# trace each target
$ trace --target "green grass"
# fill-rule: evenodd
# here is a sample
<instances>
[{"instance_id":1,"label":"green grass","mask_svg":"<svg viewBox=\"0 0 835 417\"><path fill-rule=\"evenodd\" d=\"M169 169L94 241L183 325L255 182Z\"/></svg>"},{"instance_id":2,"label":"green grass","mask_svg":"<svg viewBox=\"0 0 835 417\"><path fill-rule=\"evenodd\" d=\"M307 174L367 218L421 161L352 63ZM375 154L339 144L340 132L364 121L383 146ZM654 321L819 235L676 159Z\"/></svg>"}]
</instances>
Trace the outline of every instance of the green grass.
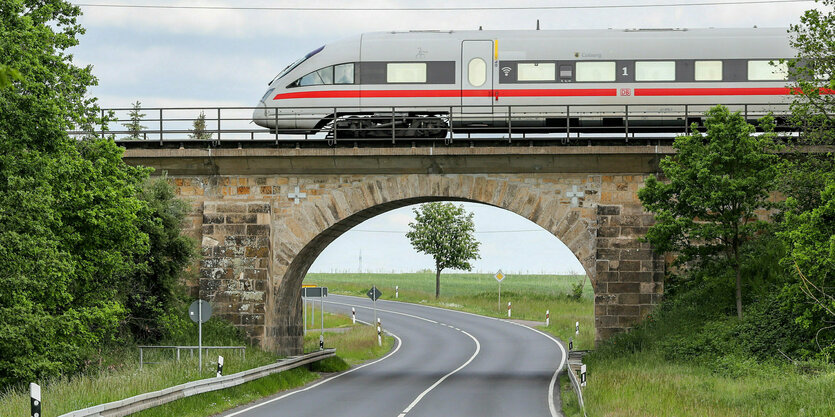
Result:
<instances>
[{"instance_id":1,"label":"green grass","mask_svg":"<svg viewBox=\"0 0 835 417\"><path fill-rule=\"evenodd\" d=\"M210 356L204 359L204 370L202 374L198 371L198 361L186 352L181 353L181 362L174 361L171 351L146 352L145 361L158 362L154 364L147 364L139 371L138 350L134 347L128 347L108 355L113 356L122 355L122 362L96 374L77 375L71 378L62 378L42 383L43 397L43 415L47 417L56 416L72 411L153 391L214 375L218 353L224 357L224 375L273 363L280 358L276 355L254 348L247 348L245 360L235 351L212 351ZM381 356L390 350L394 339L386 336L383 347L377 347L376 332L368 326L358 325L347 333L325 333L326 347L337 347L339 357L327 359L321 364L299 368L273 375L235 387L180 400L137 414L143 416L204 416L219 412L286 389L301 386L319 377L318 372L330 372L347 369L352 365L373 358ZM10 388L0 395L0 416L29 416L29 397L27 388ZM351 318L326 314L326 324L335 327L350 325ZM318 350L318 333L309 332L305 340L305 351Z\"/></svg>"},{"instance_id":2,"label":"green grass","mask_svg":"<svg viewBox=\"0 0 835 417\"><path fill-rule=\"evenodd\" d=\"M575 349L592 349L594 344L593 290L587 280L581 300L572 300L567 296L571 291L571 285L581 280L582 276L538 275L509 275L502 282L502 303L498 304L498 284L492 274L441 274L441 296L437 301L434 297L435 287L435 273L379 274L330 274L316 273L307 275L305 282L329 287L329 291L334 293L363 296L373 283L383 294L381 299L395 300L395 285L399 286L399 301L431 305L495 317L507 318L507 302L512 302L512 318L544 322L542 328L567 343L569 337L575 338ZM544 327L546 309L550 311L550 327ZM576 321L580 322L580 335L575 337L574 330Z\"/></svg>"},{"instance_id":3,"label":"green grass","mask_svg":"<svg viewBox=\"0 0 835 417\"><path fill-rule=\"evenodd\" d=\"M812 375L798 373L789 365L763 365L742 376L734 377L723 375L715 370L693 363L670 362L648 352L640 354L630 354L615 358L588 358L587 386L584 391L584 398L589 416L711 416L722 417L749 416L753 417L766 416L835 416L835 373L832 369Z\"/></svg>"},{"instance_id":4,"label":"green grass","mask_svg":"<svg viewBox=\"0 0 835 417\"><path fill-rule=\"evenodd\" d=\"M558 379L560 396L562 407L562 411L565 417L582 417L583 415L582 409L579 404L579 401L572 387L570 379L566 372L571 372L567 370L561 373Z\"/></svg>"}]
</instances>

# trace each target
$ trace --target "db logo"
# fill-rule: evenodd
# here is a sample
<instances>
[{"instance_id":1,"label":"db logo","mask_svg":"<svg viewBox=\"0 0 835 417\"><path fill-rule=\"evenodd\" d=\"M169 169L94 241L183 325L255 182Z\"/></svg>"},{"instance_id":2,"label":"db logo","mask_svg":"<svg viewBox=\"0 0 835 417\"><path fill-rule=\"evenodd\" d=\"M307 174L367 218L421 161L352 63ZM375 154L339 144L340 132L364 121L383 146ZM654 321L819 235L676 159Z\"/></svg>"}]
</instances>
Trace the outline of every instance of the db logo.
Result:
<instances>
[{"instance_id":1,"label":"db logo","mask_svg":"<svg viewBox=\"0 0 835 417\"><path fill-rule=\"evenodd\" d=\"M621 88L620 91L620 95L623 96L631 96L632 92L631 89L627 88Z\"/></svg>"}]
</instances>

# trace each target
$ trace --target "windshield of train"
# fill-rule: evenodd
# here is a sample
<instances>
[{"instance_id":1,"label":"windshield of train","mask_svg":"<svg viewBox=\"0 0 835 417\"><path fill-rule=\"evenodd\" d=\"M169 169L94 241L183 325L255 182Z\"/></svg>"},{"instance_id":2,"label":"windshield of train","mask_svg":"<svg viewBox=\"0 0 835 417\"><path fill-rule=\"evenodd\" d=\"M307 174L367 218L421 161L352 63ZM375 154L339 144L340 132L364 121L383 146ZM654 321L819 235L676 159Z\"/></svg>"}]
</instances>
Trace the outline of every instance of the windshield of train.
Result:
<instances>
[{"instance_id":1,"label":"windshield of train","mask_svg":"<svg viewBox=\"0 0 835 417\"><path fill-rule=\"evenodd\" d=\"M281 78L288 73L294 69L299 65L311 57L320 52L324 49L324 45L307 54L303 57L294 62L283 69L268 85L270 85L276 80Z\"/></svg>"}]
</instances>

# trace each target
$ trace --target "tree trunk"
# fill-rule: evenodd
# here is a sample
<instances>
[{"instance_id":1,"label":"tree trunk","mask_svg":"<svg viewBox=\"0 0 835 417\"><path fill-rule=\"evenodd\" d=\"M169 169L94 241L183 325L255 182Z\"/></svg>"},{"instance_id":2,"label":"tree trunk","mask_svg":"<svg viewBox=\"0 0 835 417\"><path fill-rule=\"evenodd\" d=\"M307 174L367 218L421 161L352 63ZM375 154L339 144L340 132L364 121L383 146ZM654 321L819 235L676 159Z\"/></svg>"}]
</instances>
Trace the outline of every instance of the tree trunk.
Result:
<instances>
[{"instance_id":1,"label":"tree trunk","mask_svg":"<svg viewBox=\"0 0 835 417\"><path fill-rule=\"evenodd\" d=\"M437 299L439 298L440 290L440 279L441 269L436 267L436 285L435 298Z\"/></svg>"},{"instance_id":2,"label":"tree trunk","mask_svg":"<svg viewBox=\"0 0 835 417\"><path fill-rule=\"evenodd\" d=\"M736 279L736 306L739 320L742 320L743 316L742 311L742 298L741 277L741 273L739 264L738 263L735 265Z\"/></svg>"}]
</instances>

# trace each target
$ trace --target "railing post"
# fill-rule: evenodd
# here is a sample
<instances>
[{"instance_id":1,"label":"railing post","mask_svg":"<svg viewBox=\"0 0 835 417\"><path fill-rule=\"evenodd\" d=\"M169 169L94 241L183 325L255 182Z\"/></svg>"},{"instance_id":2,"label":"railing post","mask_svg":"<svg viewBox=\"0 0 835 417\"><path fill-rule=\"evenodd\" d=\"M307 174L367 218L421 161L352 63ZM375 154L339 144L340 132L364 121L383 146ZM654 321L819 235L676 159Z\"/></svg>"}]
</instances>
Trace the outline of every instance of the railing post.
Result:
<instances>
[{"instance_id":1,"label":"railing post","mask_svg":"<svg viewBox=\"0 0 835 417\"><path fill-rule=\"evenodd\" d=\"M685 135L689 135L689 107L686 103L685 106L685 115L684 119L685 131Z\"/></svg>"},{"instance_id":2,"label":"railing post","mask_svg":"<svg viewBox=\"0 0 835 417\"><path fill-rule=\"evenodd\" d=\"M396 142L395 141L396 135L395 128L396 124L395 113L395 107L392 107L392 143Z\"/></svg>"},{"instance_id":3,"label":"railing post","mask_svg":"<svg viewBox=\"0 0 835 417\"><path fill-rule=\"evenodd\" d=\"M566 142L567 144L569 140L570 142L570 107L568 104L566 107Z\"/></svg>"},{"instance_id":4,"label":"railing post","mask_svg":"<svg viewBox=\"0 0 835 417\"><path fill-rule=\"evenodd\" d=\"M159 110L159 128L160 142L160 146L163 146L163 110L161 107Z\"/></svg>"},{"instance_id":5,"label":"railing post","mask_svg":"<svg viewBox=\"0 0 835 417\"><path fill-rule=\"evenodd\" d=\"M140 357L140 371L142 370L143 366L143 348L140 347L139 349Z\"/></svg>"},{"instance_id":6,"label":"railing post","mask_svg":"<svg viewBox=\"0 0 835 417\"><path fill-rule=\"evenodd\" d=\"M454 107L450 106L449 117L449 126L450 142L452 141L454 137L453 122L453 108Z\"/></svg>"},{"instance_id":7,"label":"railing post","mask_svg":"<svg viewBox=\"0 0 835 417\"><path fill-rule=\"evenodd\" d=\"M335 106L333 109L333 137L334 143L336 143L338 134L337 119L337 109Z\"/></svg>"},{"instance_id":8,"label":"railing post","mask_svg":"<svg viewBox=\"0 0 835 417\"><path fill-rule=\"evenodd\" d=\"M508 140L509 144L511 142L512 134L511 106L508 106L508 111L507 109L508 114L507 118L508 128Z\"/></svg>"},{"instance_id":9,"label":"railing post","mask_svg":"<svg viewBox=\"0 0 835 417\"><path fill-rule=\"evenodd\" d=\"M217 107L217 140L218 144L220 144L221 136L221 109Z\"/></svg>"},{"instance_id":10,"label":"railing post","mask_svg":"<svg viewBox=\"0 0 835 417\"><path fill-rule=\"evenodd\" d=\"M279 143L278 123L278 111L276 107L274 115L275 125L274 124L275 130L275 137L276 145L280 144Z\"/></svg>"},{"instance_id":11,"label":"railing post","mask_svg":"<svg viewBox=\"0 0 835 417\"><path fill-rule=\"evenodd\" d=\"M625 120L624 118L625 126L625 139L628 144L629 126L629 116L628 105L625 105Z\"/></svg>"}]
</instances>

